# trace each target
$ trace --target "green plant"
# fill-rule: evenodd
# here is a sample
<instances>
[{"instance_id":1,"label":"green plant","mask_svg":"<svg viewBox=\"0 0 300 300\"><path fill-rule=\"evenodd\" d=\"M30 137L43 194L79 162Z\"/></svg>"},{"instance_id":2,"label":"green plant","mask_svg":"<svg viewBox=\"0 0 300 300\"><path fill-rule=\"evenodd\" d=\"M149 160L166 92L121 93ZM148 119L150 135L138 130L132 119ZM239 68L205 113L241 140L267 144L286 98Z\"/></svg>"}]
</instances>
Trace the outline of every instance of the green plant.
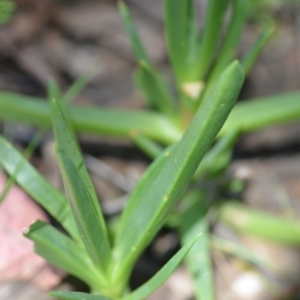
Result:
<instances>
[{"instance_id":1,"label":"green plant","mask_svg":"<svg viewBox=\"0 0 300 300\"><path fill-rule=\"evenodd\" d=\"M0 3L0 24L4 24L9 22L11 19L13 13L15 9L15 4L13 1L9 0L2 0Z\"/></svg>"},{"instance_id":2,"label":"green plant","mask_svg":"<svg viewBox=\"0 0 300 300\"><path fill-rule=\"evenodd\" d=\"M50 98L52 102L53 129L55 134L57 155L70 205L63 195L49 185L7 141L0 139L1 151L0 157L1 163L8 172L13 175L17 183L21 186L55 218L59 221L70 236L60 232L49 224L36 220L23 234L35 242L35 251L51 263L80 278L90 286L95 296L84 295L75 293L55 292L51 294L62 299L116 299L143 299L166 279L191 247L201 232L197 232L155 277L137 290L127 295L129 277L136 260L164 223L198 166L205 153L214 140L235 102L243 81L243 73L238 63L234 62L225 71L206 98L180 141L162 154L150 167L134 190L122 215L115 237L109 236L96 195L84 164L71 127L68 121L68 115L55 84L50 86Z\"/></svg>"},{"instance_id":3,"label":"green plant","mask_svg":"<svg viewBox=\"0 0 300 300\"><path fill-rule=\"evenodd\" d=\"M209 211L215 210L219 213L221 221L229 223L232 212L247 214L247 209L230 203L219 206L220 179L230 160L233 147L239 135L271 124L299 119L300 115L299 92L238 103L225 123L245 78L263 47L272 35L273 29L263 32L241 62L241 66L233 61L247 13L247 0L228 1L210 0L205 25L201 37L197 31L196 18L191 0L165 0L166 37L170 62L174 72L175 96L146 54L126 6L121 2L119 6L129 34L138 65L135 75L137 85L153 111L122 111L106 109L68 107L66 103L70 102L74 94L62 97L55 85L51 85L49 96L52 101L52 114L50 103L42 100L4 92L0 92L0 118L7 120L20 120L46 129L53 124L57 145L57 153L71 208L64 196L47 184L5 140L0 139L0 161L8 173L40 204L61 223L71 238L47 224L36 221L25 234L36 243L36 251L52 263L87 282L95 295L57 292L52 294L63 299L142 299L162 283L185 255L197 236L201 233L185 260L194 278L197 298L209 300L214 298L210 252ZM106 225L103 219L92 184L88 176L74 138L73 128L76 132L101 134L126 137L132 140L151 157L156 158L132 193L120 220L115 236L108 236ZM177 229L184 247L154 278L139 289L127 295L128 280L134 264L139 255L165 223ZM274 222L283 229L281 241L299 245L298 238L284 238L291 227L298 228L295 222L260 214L252 211L246 216L265 226L264 237L276 239L272 233ZM206 188L193 188L203 179L212 181L216 190L215 199L210 199ZM222 36L223 20L229 4L232 11L228 25ZM256 234L255 227L250 221L249 227L243 228L237 224L231 224L234 228ZM79 90L85 84L79 80ZM210 148L216 137L216 143ZM180 205L175 204L181 199Z\"/></svg>"},{"instance_id":4,"label":"green plant","mask_svg":"<svg viewBox=\"0 0 300 300\"><path fill-rule=\"evenodd\" d=\"M152 110L138 111L97 108L91 108L71 106L68 108L70 121L76 132L97 134L130 138L153 158L158 152L157 142L167 146L178 141L201 103L203 98L225 67L234 60L235 54L246 18L248 0L229 1L222 1L222 6L218 6L219 0L210 0L202 39L196 31L196 18L193 12L192 1L169 1L165 0L166 36L170 61L174 70L175 76L176 95L172 94L164 79L155 68L148 57L143 47L125 4L120 2L119 6L131 39L132 45L138 64L135 77L138 86ZM219 137L236 128L241 134L261 128L268 125L295 120L300 116L299 92L267 97L237 103ZM47 128L51 125L50 110L50 104L39 98L4 92L0 92L0 119L5 120L23 122L42 128ZM253 46L241 60L246 76L261 50L273 34L273 29L268 29L260 35ZM233 8L228 26L224 26L222 21L226 10L230 4ZM77 83L83 86L87 78ZM180 31L182 43L178 43ZM220 32L223 27L227 28L225 32ZM181 44L186 46L181 50ZM67 97L72 99L72 94ZM182 28L179 32L176 28Z\"/></svg>"}]
</instances>

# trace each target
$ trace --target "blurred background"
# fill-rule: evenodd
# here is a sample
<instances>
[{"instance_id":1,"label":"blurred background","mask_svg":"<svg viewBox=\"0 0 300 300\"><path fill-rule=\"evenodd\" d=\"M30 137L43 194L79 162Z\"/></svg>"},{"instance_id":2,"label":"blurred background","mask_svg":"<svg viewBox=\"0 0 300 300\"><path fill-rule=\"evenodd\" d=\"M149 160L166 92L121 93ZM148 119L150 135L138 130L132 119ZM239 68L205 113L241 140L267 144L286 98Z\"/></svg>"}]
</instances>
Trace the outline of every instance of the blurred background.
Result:
<instances>
[{"instance_id":1,"label":"blurred background","mask_svg":"<svg viewBox=\"0 0 300 300\"><path fill-rule=\"evenodd\" d=\"M117 8L117 0L16 0L15 10L9 23L0 25L0 90L34 96L46 97L47 83L53 78L65 92L79 76L93 69L95 74L81 94L73 102L80 105L140 109L146 105L134 86L132 77L135 66L128 37ZM244 201L255 208L282 214L280 202L284 202L287 214L300 215L300 121L286 125L274 126L243 136L238 143L234 155L234 161L230 170L231 175L246 180L246 187L242 196ZM300 90L300 1L252 0L249 12L249 19L244 31L238 55L245 53L264 27L273 25L277 32L262 53L246 81L240 97L241 101L252 98ZM32 253L32 245L22 237L19 231L23 225L37 218L49 218L19 189L14 186L0 208L0 300L48 300L45 291L58 286L64 289L80 288L84 290L84 286L73 278L64 279L64 274L47 265ZM245 245L268 256L274 257L281 269L275 274L267 274L278 286L274 295L274 286L261 277L255 276L237 260L215 253L216 276L215 281L217 295L219 300L232 299L296 299L300 283L300 251L259 243L254 240L245 240ZM111 217L119 213L124 204L124 199L151 161L128 141L90 136L81 136L81 144L106 216ZM170 72L167 62L163 28L162 0L126 0L150 58L167 77ZM136 286L157 271L178 248L178 238L172 231L164 229L141 258L133 275L132 284ZM47 133L30 160L52 184L60 188L62 184L55 161L51 133ZM182 300L193 299L192 284L184 269L180 268L161 289L148 299L163 299ZM21 150L27 146L37 130L25 125L13 123L0 126ZM196 0L200 25L203 20L207 0ZM0 187L4 186L5 177L1 174ZM221 233L224 228L217 228Z\"/></svg>"}]
</instances>

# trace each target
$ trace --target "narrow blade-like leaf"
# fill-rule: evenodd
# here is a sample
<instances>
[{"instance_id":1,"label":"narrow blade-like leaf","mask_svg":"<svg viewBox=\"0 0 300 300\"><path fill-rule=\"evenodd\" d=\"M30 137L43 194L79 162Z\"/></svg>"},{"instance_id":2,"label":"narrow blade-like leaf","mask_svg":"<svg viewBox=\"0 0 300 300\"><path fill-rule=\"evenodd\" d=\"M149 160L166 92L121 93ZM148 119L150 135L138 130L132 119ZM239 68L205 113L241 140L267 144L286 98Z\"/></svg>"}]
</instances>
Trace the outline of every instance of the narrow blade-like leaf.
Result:
<instances>
[{"instance_id":1,"label":"narrow blade-like leaf","mask_svg":"<svg viewBox=\"0 0 300 300\"><path fill-rule=\"evenodd\" d=\"M196 294L198 299L212 300L215 299L214 295L213 272L213 268L210 253L210 241L209 226L207 218L207 207L203 204L202 191L191 192L187 197L192 198L194 204L185 211L182 217L182 221L179 228L181 240L183 245L185 244L200 233L202 233L185 258L190 273L193 279Z\"/></svg>"},{"instance_id":2,"label":"narrow blade-like leaf","mask_svg":"<svg viewBox=\"0 0 300 300\"><path fill-rule=\"evenodd\" d=\"M62 98L62 96L61 91L59 87L54 80L50 80L48 83L47 88L48 99L51 101L53 99L61 100Z\"/></svg>"},{"instance_id":3,"label":"narrow blade-like leaf","mask_svg":"<svg viewBox=\"0 0 300 300\"><path fill-rule=\"evenodd\" d=\"M192 81L194 78L191 77L192 72L188 71L193 68L196 61L198 59L197 54L197 46L198 34L197 19L196 10L194 6L194 0L188 0L186 6L187 4L187 26L186 24L187 30L186 28L187 34L187 55L186 62L188 70L187 77L185 81Z\"/></svg>"},{"instance_id":4,"label":"narrow blade-like leaf","mask_svg":"<svg viewBox=\"0 0 300 300\"><path fill-rule=\"evenodd\" d=\"M0 163L9 174L14 177L16 182L38 203L63 226L68 233L74 238L78 240L80 239L69 204L66 198L56 189L47 182L30 164L10 143L0 136Z\"/></svg>"},{"instance_id":5,"label":"narrow blade-like leaf","mask_svg":"<svg viewBox=\"0 0 300 300\"><path fill-rule=\"evenodd\" d=\"M288 122L299 119L300 117L300 92L294 92L285 94L252 99L238 103L229 116L220 133L222 135L237 128L243 133L256 130L272 124L276 124Z\"/></svg>"},{"instance_id":6,"label":"narrow blade-like leaf","mask_svg":"<svg viewBox=\"0 0 300 300\"><path fill-rule=\"evenodd\" d=\"M103 296L97 295L93 295L85 293L77 292L60 291L56 291L54 292L50 292L49 295L56 298L66 300L110 300L112 299Z\"/></svg>"},{"instance_id":7,"label":"narrow blade-like leaf","mask_svg":"<svg viewBox=\"0 0 300 300\"><path fill-rule=\"evenodd\" d=\"M176 145L174 150L169 157L165 166L162 171L153 182L149 182L149 192L137 203L136 208L128 218L128 220L120 230L119 238L116 241L114 256L116 260L121 262L116 264L115 272L116 280L128 276L132 266L137 257L161 227L194 173L205 153L211 145L227 117L235 102L243 81L243 73L238 63L235 62L226 69L218 82L211 90L200 109L199 109L180 142Z\"/></svg>"},{"instance_id":8,"label":"narrow blade-like leaf","mask_svg":"<svg viewBox=\"0 0 300 300\"><path fill-rule=\"evenodd\" d=\"M269 240L283 244L298 246L300 245L300 222L297 220L283 218L249 208L245 205L233 201L229 201L220 206L219 211L219 217L220 221L235 229L241 233L250 235Z\"/></svg>"},{"instance_id":9,"label":"narrow blade-like leaf","mask_svg":"<svg viewBox=\"0 0 300 300\"><path fill-rule=\"evenodd\" d=\"M230 162L230 160L234 145L238 139L239 133L239 129L234 129L230 131L221 138L216 143L204 157L195 173L196 178L201 175L206 174L212 175L217 173L221 170L226 168Z\"/></svg>"},{"instance_id":10,"label":"narrow blade-like leaf","mask_svg":"<svg viewBox=\"0 0 300 300\"><path fill-rule=\"evenodd\" d=\"M186 245L181 248L164 266L161 270L156 273L152 278L136 290L131 293L127 296L124 297L120 300L143 300L153 292L167 280L168 278L174 271L183 259L193 246L199 237L199 234L195 237L194 235L193 239L186 243Z\"/></svg>"},{"instance_id":11,"label":"narrow blade-like leaf","mask_svg":"<svg viewBox=\"0 0 300 300\"><path fill-rule=\"evenodd\" d=\"M168 118L159 113L140 111L132 111L128 110L124 111L98 108L78 107L75 106L68 109L70 121L76 132L83 133L104 135L131 138L133 132L140 132L144 135L149 138L167 145L177 142L182 137L182 132L178 126ZM231 130L238 127L242 133L253 131L264 127L268 125L291 122L300 118L300 91L294 91L296 92L264 97L241 102L236 105L225 124L220 134L222 135ZM3 120L22 122L42 128L46 128L51 125L50 105L42 99L5 92L0 92L0 119Z\"/></svg>"},{"instance_id":12,"label":"narrow blade-like leaf","mask_svg":"<svg viewBox=\"0 0 300 300\"><path fill-rule=\"evenodd\" d=\"M168 51L172 66L174 70L178 83L180 84L187 80L187 68L188 48L192 43L191 39L193 38L189 34L189 29L194 28L194 26L190 26L193 21L193 9L191 0L164 0L165 24L165 32L167 43Z\"/></svg>"},{"instance_id":13,"label":"narrow blade-like leaf","mask_svg":"<svg viewBox=\"0 0 300 300\"><path fill-rule=\"evenodd\" d=\"M103 216L101 211L96 193L83 161L81 153L62 108L57 101L53 98L53 125L56 141L59 149L58 153L61 169L63 173L65 181L70 192L71 200L71 205L76 222L86 247L94 261L104 270L107 270L110 260L110 244L107 230Z\"/></svg>"},{"instance_id":14,"label":"narrow blade-like leaf","mask_svg":"<svg viewBox=\"0 0 300 300\"><path fill-rule=\"evenodd\" d=\"M222 72L226 66L234 60L237 53L237 49L242 31L247 18L247 9L249 0L236 0L232 2L232 13L229 25L224 38L222 45L211 73L209 75L208 81L205 88L209 89L214 82L215 82Z\"/></svg>"},{"instance_id":15,"label":"narrow blade-like leaf","mask_svg":"<svg viewBox=\"0 0 300 300\"><path fill-rule=\"evenodd\" d=\"M175 145L170 146L156 159L154 161L147 169L132 192L122 213L121 218L116 236L117 239L120 238L120 234L122 234L125 226L129 223L129 218L133 215L138 206L139 206L142 199L147 196L151 188L153 183L157 178L163 169L169 157L174 150Z\"/></svg>"},{"instance_id":16,"label":"narrow blade-like leaf","mask_svg":"<svg viewBox=\"0 0 300 300\"><path fill-rule=\"evenodd\" d=\"M257 266L260 268L267 268L271 270L278 270L279 266L265 258L261 254L253 252L253 250L245 248L245 247L234 242L220 238L216 236L211 236L211 240L210 242L212 247L225 253L239 258L249 263Z\"/></svg>"},{"instance_id":17,"label":"narrow blade-like leaf","mask_svg":"<svg viewBox=\"0 0 300 300\"><path fill-rule=\"evenodd\" d=\"M135 26L132 19L129 11L126 5L123 1L119 1L119 9L126 27L127 32L130 39L133 50L137 61L144 61L150 65L151 65L150 59L148 57L140 39Z\"/></svg>"},{"instance_id":18,"label":"narrow blade-like leaf","mask_svg":"<svg viewBox=\"0 0 300 300\"><path fill-rule=\"evenodd\" d=\"M88 84L94 75L95 75L95 71L94 70L90 70L82 75L77 79L76 80L67 91L63 97L63 102L67 103L68 104L72 102Z\"/></svg>"},{"instance_id":19,"label":"narrow blade-like leaf","mask_svg":"<svg viewBox=\"0 0 300 300\"><path fill-rule=\"evenodd\" d=\"M84 249L76 244L69 238L50 225L41 221L35 221L29 228L24 231L24 235L34 242L35 252L44 258L53 265L82 280L92 287L96 287L105 281L96 270Z\"/></svg>"},{"instance_id":20,"label":"narrow blade-like leaf","mask_svg":"<svg viewBox=\"0 0 300 300\"><path fill-rule=\"evenodd\" d=\"M174 102L170 93L159 74L155 70L155 69L143 61L141 61L140 66L136 74L136 80L137 84L148 101L151 106L156 109L168 115L174 115L175 108L174 106Z\"/></svg>"},{"instance_id":21,"label":"narrow blade-like leaf","mask_svg":"<svg viewBox=\"0 0 300 300\"><path fill-rule=\"evenodd\" d=\"M163 151L163 147L152 140L140 134L137 134L132 137L132 141L146 154L151 158L154 159L158 157Z\"/></svg>"},{"instance_id":22,"label":"narrow blade-like leaf","mask_svg":"<svg viewBox=\"0 0 300 300\"><path fill-rule=\"evenodd\" d=\"M242 59L241 63L244 69L245 75L247 75L250 71L257 58L263 49L272 37L274 34L274 29L272 28L265 31L260 35L251 48Z\"/></svg>"},{"instance_id":23,"label":"narrow blade-like leaf","mask_svg":"<svg viewBox=\"0 0 300 300\"><path fill-rule=\"evenodd\" d=\"M195 80L201 80L206 74L210 66L219 42L219 37L221 30L223 26L223 20L229 1L230 0L210 0L208 3L208 10L202 37L200 47L198 54L199 59L197 63L194 67Z\"/></svg>"},{"instance_id":24,"label":"narrow blade-like leaf","mask_svg":"<svg viewBox=\"0 0 300 300\"><path fill-rule=\"evenodd\" d=\"M97 134L131 138L132 132L137 131L150 138L165 144L170 144L179 140L182 135L182 131L176 125L172 120L161 114L153 112L127 110L107 109L93 107L73 106L68 108L69 118L71 124L78 133L82 133ZM44 128L51 127L51 108L49 103L39 98L24 96L12 93L0 92L0 119L13 121L24 122L28 124Z\"/></svg>"},{"instance_id":25,"label":"narrow blade-like leaf","mask_svg":"<svg viewBox=\"0 0 300 300\"><path fill-rule=\"evenodd\" d=\"M68 115L63 108L63 104L59 103L60 98L50 97L52 101L52 112L53 128L56 142L59 148L66 152L66 153L78 169L80 165L80 175L83 179L87 188L92 196L92 200L94 203L95 208L104 227L104 222L99 205L97 196L94 189L93 185L83 161L82 155L74 134L73 129L69 123Z\"/></svg>"},{"instance_id":26,"label":"narrow blade-like leaf","mask_svg":"<svg viewBox=\"0 0 300 300\"><path fill-rule=\"evenodd\" d=\"M39 130L32 139L27 147L23 153L23 155L24 159L29 160L33 152L36 148L41 140L45 133L43 130ZM5 186L2 191L0 197L0 205L2 202L6 197L11 188L14 184L16 182L15 175L16 173L17 175L18 169L19 167L17 165L15 174L10 175L10 177L5 184ZM22 164L22 162L19 163Z\"/></svg>"},{"instance_id":27,"label":"narrow blade-like leaf","mask_svg":"<svg viewBox=\"0 0 300 300\"><path fill-rule=\"evenodd\" d=\"M80 170L81 166L75 167L74 163L71 161L66 153L58 148L57 153L58 158L66 189L71 205L77 226L85 246L94 263L100 268L103 273L107 272L109 267L111 258L110 247L107 234L103 229L103 227L99 218L98 212L94 205L91 194L84 180L80 174Z\"/></svg>"}]
</instances>

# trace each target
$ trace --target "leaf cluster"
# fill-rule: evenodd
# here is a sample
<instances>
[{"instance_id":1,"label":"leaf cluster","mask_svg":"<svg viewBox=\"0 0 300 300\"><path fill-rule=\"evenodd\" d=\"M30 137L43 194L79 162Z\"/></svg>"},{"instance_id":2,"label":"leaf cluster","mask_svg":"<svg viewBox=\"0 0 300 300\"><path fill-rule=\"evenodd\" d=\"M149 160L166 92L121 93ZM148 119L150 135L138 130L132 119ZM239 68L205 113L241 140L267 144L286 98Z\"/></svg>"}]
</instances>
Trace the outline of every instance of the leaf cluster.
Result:
<instances>
[{"instance_id":1,"label":"leaf cluster","mask_svg":"<svg viewBox=\"0 0 300 300\"><path fill-rule=\"evenodd\" d=\"M53 127L56 144L55 148L65 188L65 195L51 186L8 141L0 136L0 163L18 184L63 226L63 232L49 224L39 221L34 222L23 234L35 243L35 251L52 264L81 279L90 286L92 294L74 292L51 292L52 296L62 299L111 300L140 300L145 298L167 279L185 256L188 267L194 279L197 299L214 299L210 250L211 244L253 262L261 261L243 249L224 243L212 238L209 231L212 207L218 211L220 220L251 234L257 234L261 224L265 223L266 229L261 232L263 236L274 240L278 235L271 234L271 228L277 224L281 229L282 241L291 244L299 244L292 236L299 231L297 224L248 210L243 206L228 202L221 206L215 205L206 189L198 186L204 180L212 180L217 191L220 187L219 179L229 163L235 142L241 133L255 130L270 124L289 121L300 118L299 92L235 104L244 80L262 49L273 34L272 28L263 32L239 63L234 59L247 15L248 0L209 0L204 28L200 32L192 0L164 0L165 32L169 60L174 74L175 94L149 58L143 46L127 6L122 1L118 5L129 35L137 62L135 81L152 111L128 111L74 107L70 105L71 101L84 87L90 75L80 78L63 97L54 82L49 83L48 102L9 93L0 93L0 118L7 120L19 120L44 128ZM96 193L86 168L74 132L84 132L127 137L154 159L140 181L130 195L128 202L120 217L115 234L109 233ZM138 258L166 222L178 230L183 247L155 276L135 291L129 291L128 284L132 270ZM244 214L250 221L242 228L231 218L232 214ZM229 12L229 21L225 23L225 15ZM217 192L214 196L218 201L221 197ZM292 230L293 234L285 235Z\"/></svg>"},{"instance_id":2,"label":"leaf cluster","mask_svg":"<svg viewBox=\"0 0 300 300\"><path fill-rule=\"evenodd\" d=\"M1 152L0 161L5 168L26 191L62 224L67 234L60 232L51 225L40 221L35 222L23 233L34 242L36 252L53 264L88 283L95 293L111 299L143 299L163 282L180 262L197 238L197 234L176 254L158 274L142 287L125 297L125 293L133 266L139 256L165 222L169 214L192 177L200 162L221 128L234 104L243 81L243 73L238 63L234 62L223 74L202 105L180 141L154 161L133 192L123 213L115 237L109 236L106 223L102 214L95 191L83 161L81 153L68 120L66 105L61 99L57 88L54 84L50 85L49 97L52 103L52 117L56 143L56 151L68 200L63 195L48 184L4 138L0 139ZM78 294L53 293L63 299L77 299ZM84 296L88 299L95 296ZM19 165L16 171L16 161Z\"/></svg>"}]
</instances>

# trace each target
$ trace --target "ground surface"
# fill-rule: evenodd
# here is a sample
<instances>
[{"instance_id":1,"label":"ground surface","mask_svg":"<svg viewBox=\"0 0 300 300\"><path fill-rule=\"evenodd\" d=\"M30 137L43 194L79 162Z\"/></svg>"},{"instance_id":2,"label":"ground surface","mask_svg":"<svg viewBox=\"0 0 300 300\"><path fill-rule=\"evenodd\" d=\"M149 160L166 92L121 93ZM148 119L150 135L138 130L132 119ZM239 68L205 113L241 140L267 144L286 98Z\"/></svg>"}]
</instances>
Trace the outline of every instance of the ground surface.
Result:
<instances>
[{"instance_id":1,"label":"ground surface","mask_svg":"<svg viewBox=\"0 0 300 300\"><path fill-rule=\"evenodd\" d=\"M46 96L46 84L50 78L54 78L65 91L78 76L96 65L96 76L74 103L129 108L142 108L144 105L132 82L132 74L135 65L128 40L116 6L116 1L102 0L69 1L35 0L18 0L19 7L10 25L0 27L0 90L40 96ZM236 174L246 174L247 187L244 193L244 200L254 207L280 214L287 211L279 205L281 197L288 201L288 212L300 216L300 206L299 121L288 125L272 127L243 137L237 147L231 173ZM292 91L300 88L300 6L287 6L268 11L276 18L278 26L277 34L264 51L250 74L240 98L244 99ZM103 180L92 172L96 187L107 215L114 214L120 210L124 202L122 196L127 193L142 173L148 162L143 155L133 149L132 144L122 141L111 141L99 138L83 138L83 150L100 158L102 165L98 165L98 171L104 173L108 180ZM281 280L274 297L274 286L265 288L261 294L244 294L240 287L244 281L248 285L254 282L261 282L257 272L241 265L233 259L228 260L217 253L214 258L217 266L216 285L218 300L259 299L263 300L280 299L280 293L292 292L299 282ZM143 1L135 0L127 0L147 49L154 63L167 73L165 45L163 38L163 17L160 0ZM20 278L16 277L8 281L0 280L0 300L45 300L49 299L39 287L34 286L32 278L28 277L26 281L19 282ZM193 299L191 281L183 268L177 271L164 286L148 299L164 300L169 299L182 300ZM291 273L279 278L300 278L300 256L298 252L290 249L279 249L272 245L262 245L253 240L244 242L255 250L258 245L271 255L282 258L283 271ZM161 252L175 248L176 238L170 233L166 233L152 247L152 260L142 259L137 268L138 277L149 276L162 263ZM50 135L45 138L40 148L40 154L35 157L33 161L50 181L57 186L61 186L60 177L53 161L52 140ZM21 145L28 143L35 131L31 128L19 125L14 127L13 134L14 140ZM240 49L241 53L245 52L260 30L250 22L245 29ZM206 2L198 0L197 5L200 19L203 20L203 13ZM110 177L120 179L112 185L108 182ZM223 235L225 229L219 229ZM68 284L63 288L71 288Z\"/></svg>"}]
</instances>

